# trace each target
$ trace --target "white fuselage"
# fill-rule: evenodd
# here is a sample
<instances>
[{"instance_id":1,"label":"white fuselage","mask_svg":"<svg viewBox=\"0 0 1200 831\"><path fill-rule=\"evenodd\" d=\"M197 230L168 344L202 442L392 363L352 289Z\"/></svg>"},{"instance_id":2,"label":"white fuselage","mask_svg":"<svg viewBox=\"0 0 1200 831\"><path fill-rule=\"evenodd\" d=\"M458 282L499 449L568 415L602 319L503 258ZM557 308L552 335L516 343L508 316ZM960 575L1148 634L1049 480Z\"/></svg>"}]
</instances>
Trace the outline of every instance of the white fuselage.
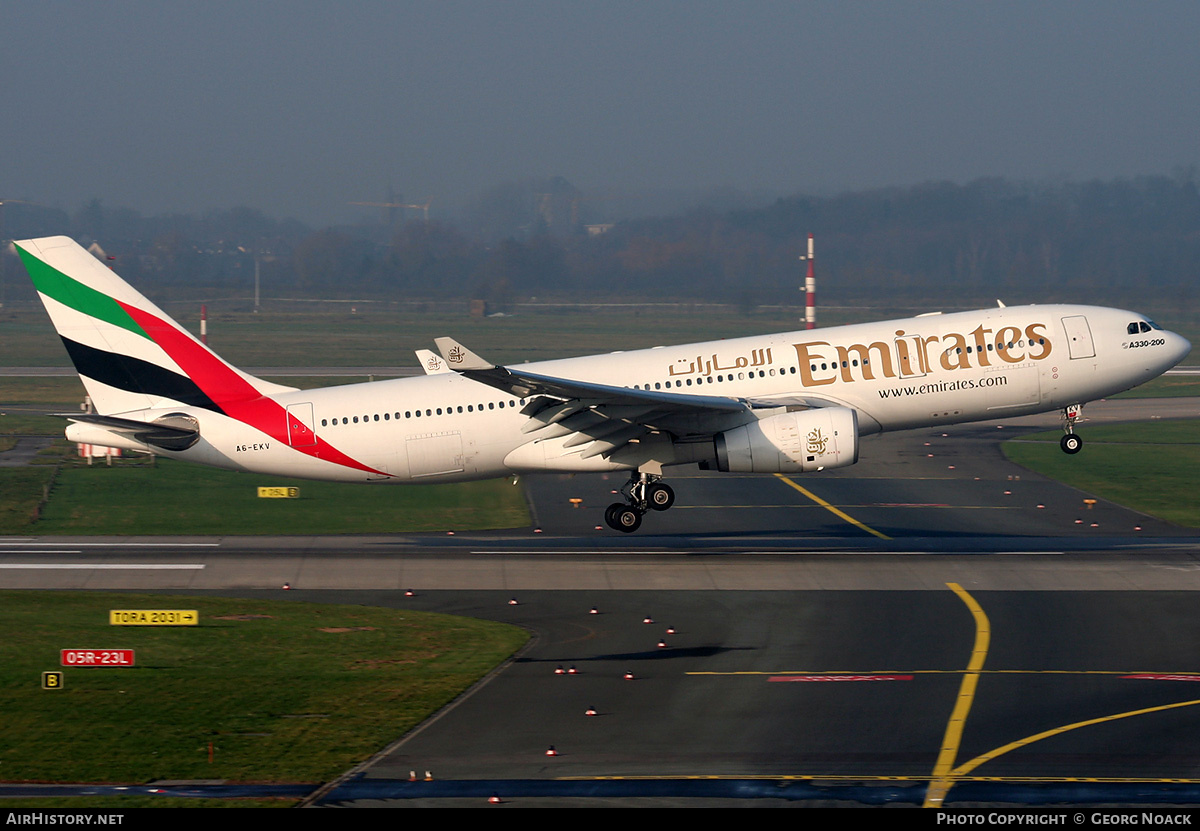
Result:
<instances>
[{"instance_id":1,"label":"white fuselage","mask_svg":"<svg viewBox=\"0 0 1200 831\"><path fill-rule=\"evenodd\" d=\"M1089 306L1046 305L994 309L607 354L521 365L521 371L594 384L750 400L756 408L737 415L718 414L695 426L694 435L657 435L644 443L644 452L665 465L704 461L712 449L697 438L793 407L840 406L856 410L861 434L1024 415L1094 400L1141 384L1176 364L1190 347L1183 337L1156 328L1145 332L1145 318L1137 313ZM600 471L638 467L619 455L581 455L586 446L563 446L569 436L541 438L523 431L529 423L523 400L455 373L448 373L271 395L324 442L368 468L351 467L296 448L241 421L198 407L171 406L169 411L193 416L200 423L200 441L187 450L155 453L228 468L299 477L351 481L446 481L491 478L515 472ZM295 442L313 441L302 434Z\"/></svg>"}]
</instances>

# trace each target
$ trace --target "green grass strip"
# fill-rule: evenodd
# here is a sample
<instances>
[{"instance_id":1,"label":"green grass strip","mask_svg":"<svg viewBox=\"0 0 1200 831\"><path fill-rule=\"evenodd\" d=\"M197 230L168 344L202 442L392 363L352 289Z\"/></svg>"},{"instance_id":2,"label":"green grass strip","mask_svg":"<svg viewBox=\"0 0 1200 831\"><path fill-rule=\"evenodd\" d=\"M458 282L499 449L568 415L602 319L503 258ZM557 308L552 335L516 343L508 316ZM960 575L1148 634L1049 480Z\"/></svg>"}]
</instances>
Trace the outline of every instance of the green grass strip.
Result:
<instances>
[{"instance_id":1,"label":"green grass strip","mask_svg":"<svg viewBox=\"0 0 1200 831\"><path fill-rule=\"evenodd\" d=\"M205 597L113 595L99 593L0 591L0 704L0 781L139 783L162 779L222 779L247 782L322 782L340 774L416 726L522 646L528 635L517 627L453 616L367 607ZM65 668L65 687L50 692L40 689L41 672L58 669L62 648L134 648L137 664L130 668ZM108 609L198 609L201 625L194 627L115 627L108 625Z\"/></svg>"},{"instance_id":2,"label":"green grass strip","mask_svg":"<svg viewBox=\"0 0 1200 831\"><path fill-rule=\"evenodd\" d=\"M1156 421L1133 424L1098 426L1083 425L1079 431L1085 442L1082 452L1073 456L1062 453L1058 446L1061 432L1040 433L1003 443L1006 458L1039 473L1105 499L1183 526L1200 528L1200 501L1196 497L1200 464L1200 421Z\"/></svg>"},{"instance_id":3,"label":"green grass strip","mask_svg":"<svg viewBox=\"0 0 1200 831\"><path fill-rule=\"evenodd\" d=\"M39 522L22 532L38 534L211 534L215 535L389 533L527 527L531 522L522 488L504 480L415 486L318 482L215 469L169 460L159 460L155 466L117 462L111 469L99 461L91 467L63 467ZM258 498L258 486L289 486L299 488L299 499ZM1 482L11 471L0 470Z\"/></svg>"}]
</instances>

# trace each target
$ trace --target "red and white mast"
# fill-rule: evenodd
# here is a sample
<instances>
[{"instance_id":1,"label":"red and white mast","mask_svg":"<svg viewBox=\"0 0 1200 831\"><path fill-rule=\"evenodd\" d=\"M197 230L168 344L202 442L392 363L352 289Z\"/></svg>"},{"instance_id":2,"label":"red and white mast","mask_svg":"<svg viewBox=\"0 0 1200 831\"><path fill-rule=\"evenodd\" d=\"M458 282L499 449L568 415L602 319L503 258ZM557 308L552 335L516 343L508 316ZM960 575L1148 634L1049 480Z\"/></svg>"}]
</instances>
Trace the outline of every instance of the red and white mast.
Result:
<instances>
[{"instance_id":1,"label":"red and white mast","mask_svg":"<svg viewBox=\"0 0 1200 831\"><path fill-rule=\"evenodd\" d=\"M808 236L808 250L807 257L800 257L807 260L807 272L805 280L806 306L805 319L806 329L816 329L815 283L814 262L814 241L813 236L811 232Z\"/></svg>"}]
</instances>

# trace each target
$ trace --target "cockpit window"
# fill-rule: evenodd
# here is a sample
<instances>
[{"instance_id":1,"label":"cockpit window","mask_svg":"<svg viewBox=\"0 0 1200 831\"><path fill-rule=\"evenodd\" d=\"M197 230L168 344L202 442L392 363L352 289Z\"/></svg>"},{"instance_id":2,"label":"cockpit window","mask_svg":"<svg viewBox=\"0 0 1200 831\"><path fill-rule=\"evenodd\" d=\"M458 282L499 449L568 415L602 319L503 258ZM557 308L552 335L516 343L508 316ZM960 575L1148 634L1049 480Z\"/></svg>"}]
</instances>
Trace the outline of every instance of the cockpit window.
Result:
<instances>
[{"instance_id":1,"label":"cockpit window","mask_svg":"<svg viewBox=\"0 0 1200 831\"><path fill-rule=\"evenodd\" d=\"M1140 329L1142 333L1150 332L1151 328L1148 323L1144 322L1140 322Z\"/></svg>"},{"instance_id":2,"label":"cockpit window","mask_svg":"<svg viewBox=\"0 0 1200 831\"><path fill-rule=\"evenodd\" d=\"M1132 335L1138 334L1138 322L1134 321L1127 325L1127 334Z\"/></svg>"}]
</instances>

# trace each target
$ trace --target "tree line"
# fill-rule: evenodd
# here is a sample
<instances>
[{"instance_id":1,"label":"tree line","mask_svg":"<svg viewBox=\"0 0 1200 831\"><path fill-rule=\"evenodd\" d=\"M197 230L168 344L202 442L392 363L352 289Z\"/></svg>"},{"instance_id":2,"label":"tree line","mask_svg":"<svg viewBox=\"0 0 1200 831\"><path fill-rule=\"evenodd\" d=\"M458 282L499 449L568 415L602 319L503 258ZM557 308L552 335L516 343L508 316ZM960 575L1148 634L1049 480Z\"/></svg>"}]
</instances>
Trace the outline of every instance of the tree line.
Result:
<instances>
[{"instance_id":1,"label":"tree line","mask_svg":"<svg viewBox=\"0 0 1200 831\"><path fill-rule=\"evenodd\" d=\"M473 209L454 219L314 228L243 207L204 214L145 217L130 208L109 208L96 199L72 213L26 205L6 204L3 232L9 239L66 232L86 245L95 241L112 257L119 272L154 296L248 295L257 266L265 297L479 298L498 307L529 298L705 300L746 305L799 303L808 233L816 235L820 299L828 304L925 302L970 303L997 297L1009 302L1129 302L1150 299L1188 306L1200 268L1200 196L1192 169L1170 175L1081 182L1023 183L994 177L961 184L938 182L825 196L797 194L751 210L700 207L666 216L632 218L604 224L603 205L561 179L512 184L489 191Z\"/></svg>"}]
</instances>

